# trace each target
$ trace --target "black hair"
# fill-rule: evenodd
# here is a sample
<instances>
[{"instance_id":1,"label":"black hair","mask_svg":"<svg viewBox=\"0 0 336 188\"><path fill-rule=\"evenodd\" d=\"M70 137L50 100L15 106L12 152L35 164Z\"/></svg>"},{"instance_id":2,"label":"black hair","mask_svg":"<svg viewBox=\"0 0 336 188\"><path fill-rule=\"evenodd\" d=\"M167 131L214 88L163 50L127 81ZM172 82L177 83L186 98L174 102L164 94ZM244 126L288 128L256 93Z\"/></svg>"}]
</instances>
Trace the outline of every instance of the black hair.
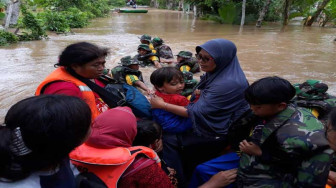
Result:
<instances>
[{"instance_id":1,"label":"black hair","mask_svg":"<svg viewBox=\"0 0 336 188\"><path fill-rule=\"evenodd\" d=\"M162 130L160 126L154 121L150 120L140 120L138 121L137 122L137 134L133 142L133 146L145 146L147 147L154 143L155 141L156 140L161 138Z\"/></svg>"},{"instance_id":2,"label":"black hair","mask_svg":"<svg viewBox=\"0 0 336 188\"><path fill-rule=\"evenodd\" d=\"M106 57L109 53L109 52L108 48L102 48L90 43L86 42L78 42L80 43L75 43L70 45L65 48L59 57L59 60L57 64L55 64L55 67L61 66L68 67L73 64L82 65L83 65L101 57Z\"/></svg>"},{"instance_id":3,"label":"black hair","mask_svg":"<svg viewBox=\"0 0 336 188\"><path fill-rule=\"evenodd\" d=\"M71 150L80 145L84 140L88 133L91 122L91 112L89 106L82 100L76 97L61 95L42 95L25 99L17 103L10 108L5 118L5 126L0 127L0 154L1 158L0 163L0 177L13 181L19 180L25 178L31 173L43 169L56 167L61 161L67 157ZM16 144L13 134L19 128L22 137L23 143L31 152L18 155L10 146Z\"/></svg>"},{"instance_id":4,"label":"black hair","mask_svg":"<svg viewBox=\"0 0 336 188\"><path fill-rule=\"evenodd\" d=\"M331 111L328 116L329 116L328 118L328 122L332 127L332 129L336 130L336 107L334 107Z\"/></svg>"},{"instance_id":5,"label":"black hair","mask_svg":"<svg viewBox=\"0 0 336 188\"><path fill-rule=\"evenodd\" d=\"M183 73L175 67L165 67L157 69L151 74L150 78L150 82L156 87L162 87L165 82L167 83L171 82L174 78L176 78L182 81L184 81Z\"/></svg>"},{"instance_id":6,"label":"black hair","mask_svg":"<svg viewBox=\"0 0 336 188\"><path fill-rule=\"evenodd\" d=\"M245 98L249 104L255 105L264 104L275 104L283 102L288 103L289 103L291 99L295 96L295 89L290 82L282 78L275 76L271 77L266 77L258 80L249 86L245 91Z\"/></svg>"}]
</instances>

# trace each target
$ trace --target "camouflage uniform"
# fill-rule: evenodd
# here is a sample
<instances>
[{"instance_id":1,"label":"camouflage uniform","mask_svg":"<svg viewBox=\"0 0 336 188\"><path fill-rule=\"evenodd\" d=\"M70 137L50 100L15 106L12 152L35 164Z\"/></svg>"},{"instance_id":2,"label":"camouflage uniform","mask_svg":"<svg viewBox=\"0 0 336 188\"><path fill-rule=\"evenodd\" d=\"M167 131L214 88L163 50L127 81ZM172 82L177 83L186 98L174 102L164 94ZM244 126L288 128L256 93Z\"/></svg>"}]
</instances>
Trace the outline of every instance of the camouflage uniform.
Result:
<instances>
[{"instance_id":1,"label":"camouflage uniform","mask_svg":"<svg viewBox=\"0 0 336 188\"><path fill-rule=\"evenodd\" d=\"M136 64L140 64L140 63L136 58L136 57L131 58L131 56L126 56L121 59L121 66L117 66L112 69L111 71L113 78L119 82L120 83L126 83L126 76L129 75L133 75L137 76L139 80L143 82L142 72L141 71L132 69L128 67L129 65Z\"/></svg>"},{"instance_id":2,"label":"camouflage uniform","mask_svg":"<svg viewBox=\"0 0 336 188\"><path fill-rule=\"evenodd\" d=\"M322 121L325 124L327 120L327 116L333 107L336 107L336 97L332 96L327 93L328 87L327 85L317 80L307 80L307 81L301 84L294 84L294 86L296 90L296 96L293 100L297 105L303 107L308 108L312 110L317 110L317 115L318 119Z\"/></svg>"},{"instance_id":3,"label":"camouflage uniform","mask_svg":"<svg viewBox=\"0 0 336 188\"><path fill-rule=\"evenodd\" d=\"M139 61L141 66L143 67L148 66L150 66L154 65L153 61L159 61L159 57L158 59L157 54L152 53L152 51L149 47L149 46L145 44L141 44L138 46L138 50L141 49L143 49L147 51L147 54L145 55L139 55L141 54L136 55L137 60Z\"/></svg>"},{"instance_id":4,"label":"camouflage uniform","mask_svg":"<svg viewBox=\"0 0 336 188\"><path fill-rule=\"evenodd\" d=\"M237 182L238 187L324 187L326 183L329 171L330 164L332 156L332 151L329 147L328 142L325 137L325 131L323 126L307 109L297 108L290 104L288 108L281 112L272 119L266 123L262 130L262 134L260 142L262 151L262 156L253 156L243 153L240 160Z\"/></svg>"},{"instance_id":5,"label":"camouflage uniform","mask_svg":"<svg viewBox=\"0 0 336 188\"><path fill-rule=\"evenodd\" d=\"M154 38L153 38L152 42L156 51L157 55L161 58L169 59L174 58L172 51L170 47L164 44L163 45L163 40L161 38L157 37L156 37Z\"/></svg>"},{"instance_id":6,"label":"camouflage uniform","mask_svg":"<svg viewBox=\"0 0 336 188\"><path fill-rule=\"evenodd\" d=\"M151 41L151 36L146 34L142 35L140 38L140 42L142 40L150 42L149 43L149 48L154 52L152 53L156 53L156 51L154 49L154 47Z\"/></svg>"},{"instance_id":7,"label":"camouflage uniform","mask_svg":"<svg viewBox=\"0 0 336 188\"><path fill-rule=\"evenodd\" d=\"M194 57L192 57L192 53L188 51L180 51L177 56L179 57L183 57L185 59L181 61L175 66L179 69L179 70L184 71L186 70L181 70L181 67L185 66L189 66L190 68L190 70L189 71L193 73L200 72L200 68L198 62L198 60Z\"/></svg>"},{"instance_id":8,"label":"camouflage uniform","mask_svg":"<svg viewBox=\"0 0 336 188\"><path fill-rule=\"evenodd\" d=\"M184 77L185 87L182 93L180 94L182 95L186 97L187 97L192 94L195 88L195 87L198 83L198 81L194 79L193 78L193 74L190 72L184 72L186 71L182 72Z\"/></svg>"}]
</instances>

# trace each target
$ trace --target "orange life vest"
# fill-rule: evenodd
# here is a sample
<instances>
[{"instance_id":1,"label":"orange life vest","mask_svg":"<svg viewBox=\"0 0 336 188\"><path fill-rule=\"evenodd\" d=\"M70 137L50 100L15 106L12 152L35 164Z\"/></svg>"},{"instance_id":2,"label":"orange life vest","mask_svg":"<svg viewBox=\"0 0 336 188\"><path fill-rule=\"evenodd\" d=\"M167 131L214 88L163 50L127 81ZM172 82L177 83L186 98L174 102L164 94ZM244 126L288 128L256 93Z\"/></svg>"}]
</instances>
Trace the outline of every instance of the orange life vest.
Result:
<instances>
[{"instance_id":1,"label":"orange life vest","mask_svg":"<svg viewBox=\"0 0 336 188\"><path fill-rule=\"evenodd\" d=\"M82 172L92 172L97 176L110 188L115 188L121 176L132 163L138 154L144 154L149 158L155 160L158 165L161 166L159 157L157 155L152 149L146 147L140 146L126 148L122 147L119 147L111 149L101 149L88 146L85 143L78 147L70 153L70 159L75 166Z\"/></svg>"},{"instance_id":2,"label":"orange life vest","mask_svg":"<svg viewBox=\"0 0 336 188\"><path fill-rule=\"evenodd\" d=\"M79 88L82 93L83 99L89 106L91 110L92 114L92 120L94 120L100 113L97 108L97 105L95 101L95 97L93 92L87 85L71 75L66 71L64 67L59 67L61 68L58 68L49 75L38 87L35 93L35 95L41 95L45 86L50 83L58 81L61 81L70 82L74 84Z\"/></svg>"}]
</instances>

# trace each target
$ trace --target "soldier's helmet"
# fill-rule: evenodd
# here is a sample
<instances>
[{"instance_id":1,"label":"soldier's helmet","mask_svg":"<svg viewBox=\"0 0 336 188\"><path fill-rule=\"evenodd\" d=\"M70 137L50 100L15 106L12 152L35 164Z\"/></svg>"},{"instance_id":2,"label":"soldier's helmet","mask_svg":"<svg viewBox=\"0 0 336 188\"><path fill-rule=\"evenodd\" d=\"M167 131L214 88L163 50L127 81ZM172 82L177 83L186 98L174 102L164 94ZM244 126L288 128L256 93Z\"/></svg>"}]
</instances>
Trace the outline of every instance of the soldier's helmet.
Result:
<instances>
[{"instance_id":1,"label":"soldier's helmet","mask_svg":"<svg viewBox=\"0 0 336 188\"><path fill-rule=\"evenodd\" d=\"M183 73L183 76L185 81L190 80L194 79L193 78L193 73L186 71L181 72Z\"/></svg>"},{"instance_id":2,"label":"soldier's helmet","mask_svg":"<svg viewBox=\"0 0 336 188\"><path fill-rule=\"evenodd\" d=\"M299 98L310 99L323 99L327 97L327 93L326 92L328 89L328 85L317 80L305 80L307 81L300 84L294 84L294 86L296 90L296 94Z\"/></svg>"},{"instance_id":3,"label":"soldier's helmet","mask_svg":"<svg viewBox=\"0 0 336 188\"><path fill-rule=\"evenodd\" d=\"M121 57L121 62L122 66L127 66L135 64L140 64L140 63L137 58L132 57L134 58L130 57L132 56L126 56L122 58Z\"/></svg>"},{"instance_id":4,"label":"soldier's helmet","mask_svg":"<svg viewBox=\"0 0 336 188\"><path fill-rule=\"evenodd\" d=\"M154 38L153 38L152 42L154 46L157 46L163 44L164 42L161 38L157 37L156 37Z\"/></svg>"},{"instance_id":5,"label":"soldier's helmet","mask_svg":"<svg viewBox=\"0 0 336 188\"><path fill-rule=\"evenodd\" d=\"M150 42L151 42L151 36L146 34L142 35L142 37L141 35L140 40L144 40Z\"/></svg>"},{"instance_id":6,"label":"soldier's helmet","mask_svg":"<svg viewBox=\"0 0 336 188\"><path fill-rule=\"evenodd\" d=\"M188 59L190 59L192 57L192 53L189 51L180 51L177 55L178 57L182 57Z\"/></svg>"},{"instance_id":7,"label":"soldier's helmet","mask_svg":"<svg viewBox=\"0 0 336 188\"><path fill-rule=\"evenodd\" d=\"M150 45L144 44L140 44L137 49L140 50L138 49L143 49L149 52L151 52L152 51L149 46Z\"/></svg>"}]
</instances>

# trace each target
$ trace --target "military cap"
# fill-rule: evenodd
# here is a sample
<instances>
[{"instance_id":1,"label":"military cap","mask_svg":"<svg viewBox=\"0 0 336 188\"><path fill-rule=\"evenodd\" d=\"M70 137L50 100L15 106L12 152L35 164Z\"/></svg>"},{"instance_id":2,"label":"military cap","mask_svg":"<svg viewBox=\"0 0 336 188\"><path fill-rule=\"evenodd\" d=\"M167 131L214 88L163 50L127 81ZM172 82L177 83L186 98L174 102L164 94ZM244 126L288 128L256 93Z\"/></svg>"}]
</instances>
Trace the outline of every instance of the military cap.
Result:
<instances>
[{"instance_id":1,"label":"military cap","mask_svg":"<svg viewBox=\"0 0 336 188\"><path fill-rule=\"evenodd\" d=\"M326 97L327 97L326 91L328 90L328 85L321 82L317 80L306 80L306 81L300 84L294 84L295 90L296 88L296 93L298 97L308 99L323 99Z\"/></svg>"},{"instance_id":2,"label":"military cap","mask_svg":"<svg viewBox=\"0 0 336 188\"><path fill-rule=\"evenodd\" d=\"M192 53L189 51L180 51L177 55L177 56L189 59L190 58L192 57Z\"/></svg>"},{"instance_id":3,"label":"military cap","mask_svg":"<svg viewBox=\"0 0 336 188\"><path fill-rule=\"evenodd\" d=\"M150 42L151 42L151 36L146 34L142 35L142 37L141 35L140 40L144 40Z\"/></svg>"},{"instance_id":4,"label":"military cap","mask_svg":"<svg viewBox=\"0 0 336 188\"><path fill-rule=\"evenodd\" d=\"M126 56L122 58L121 59L121 63L123 66L127 66L135 64L140 64L140 62L136 59L138 58L131 58L131 56Z\"/></svg>"},{"instance_id":5,"label":"military cap","mask_svg":"<svg viewBox=\"0 0 336 188\"><path fill-rule=\"evenodd\" d=\"M149 52L153 51L149 48L149 45L145 44L141 44L138 46L138 50L141 49L143 49Z\"/></svg>"},{"instance_id":6,"label":"military cap","mask_svg":"<svg viewBox=\"0 0 336 188\"><path fill-rule=\"evenodd\" d=\"M154 37L152 41L153 45L157 45L155 46L163 44L164 42L161 38L157 37L155 37L155 39Z\"/></svg>"}]
</instances>

